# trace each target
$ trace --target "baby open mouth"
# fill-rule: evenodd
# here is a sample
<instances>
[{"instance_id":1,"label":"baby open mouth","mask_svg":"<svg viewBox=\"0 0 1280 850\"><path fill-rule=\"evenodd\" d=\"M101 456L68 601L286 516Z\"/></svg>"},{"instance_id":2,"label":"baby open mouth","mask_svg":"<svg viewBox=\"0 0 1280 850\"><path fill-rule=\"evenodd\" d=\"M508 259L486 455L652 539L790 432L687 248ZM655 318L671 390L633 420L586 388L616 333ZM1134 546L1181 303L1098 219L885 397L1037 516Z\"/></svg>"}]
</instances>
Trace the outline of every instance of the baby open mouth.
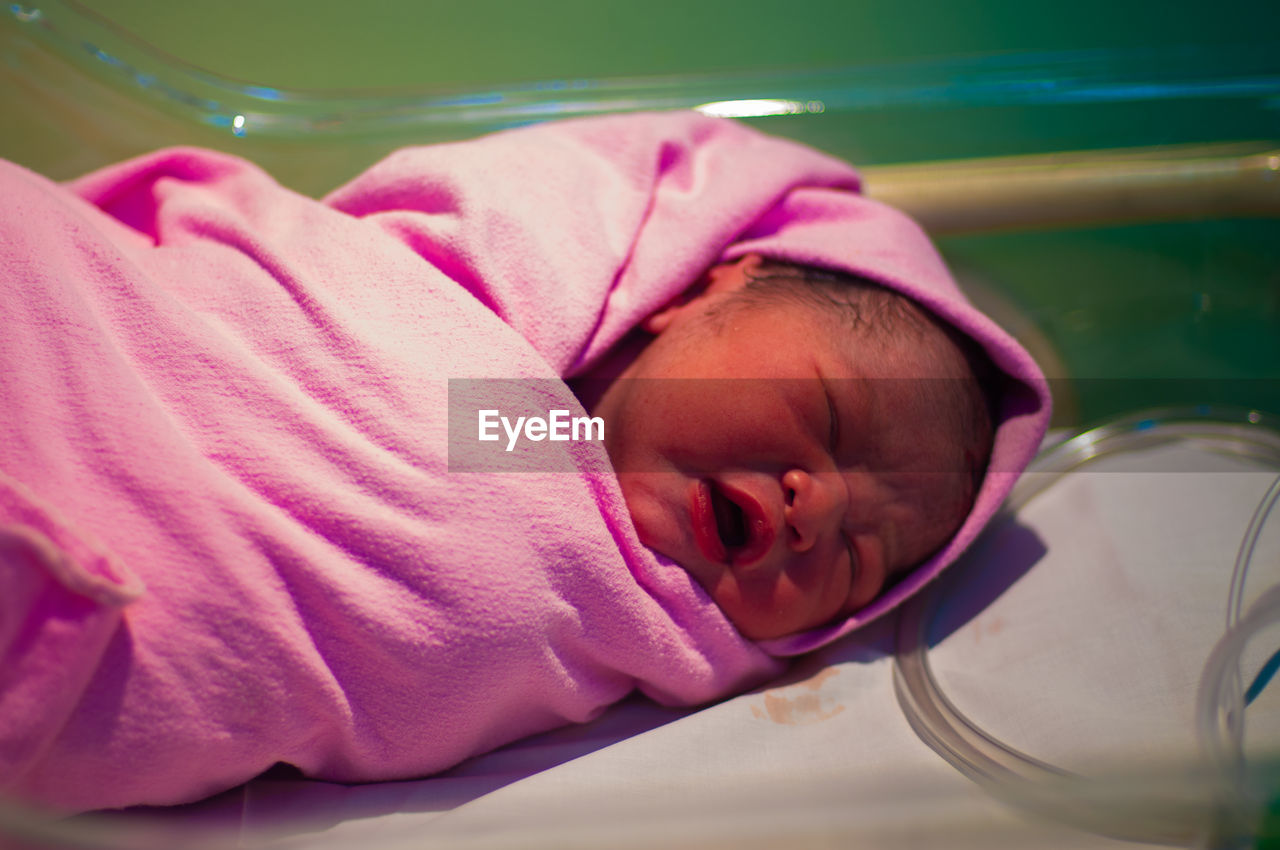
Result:
<instances>
[{"instance_id":1,"label":"baby open mouth","mask_svg":"<svg viewBox=\"0 0 1280 850\"><path fill-rule=\"evenodd\" d=\"M725 496L721 490L712 483L710 487L711 501L718 534L727 551L746 545L750 534L745 513L737 504Z\"/></svg>"}]
</instances>

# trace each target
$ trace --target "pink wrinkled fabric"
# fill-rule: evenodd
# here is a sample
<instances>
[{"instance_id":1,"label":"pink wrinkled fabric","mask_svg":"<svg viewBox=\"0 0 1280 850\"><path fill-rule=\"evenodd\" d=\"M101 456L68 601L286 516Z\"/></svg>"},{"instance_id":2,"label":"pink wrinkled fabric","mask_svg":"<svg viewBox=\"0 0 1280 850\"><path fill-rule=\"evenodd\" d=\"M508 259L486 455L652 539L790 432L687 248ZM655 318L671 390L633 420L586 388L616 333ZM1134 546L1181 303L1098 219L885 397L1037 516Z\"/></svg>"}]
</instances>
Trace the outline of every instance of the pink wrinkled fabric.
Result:
<instances>
[{"instance_id":1,"label":"pink wrinkled fabric","mask_svg":"<svg viewBox=\"0 0 1280 850\"><path fill-rule=\"evenodd\" d=\"M191 801L236 785L283 761L320 780L365 781L423 776L537 730L589 719L636 688L664 704L700 704L779 673L780 656L811 650L890 608L950 563L992 513L1039 442L1049 411L1041 374L1014 341L964 303L926 238L906 217L857 195L858 177L847 165L804 147L690 112L543 124L470 142L400 150L320 202L294 194L242 159L199 149L165 150L59 185L5 162L0 170L0 687L0 793L61 811ZM885 599L841 625L759 646L742 638L682 570L639 545L603 447L579 443L572 473L450 473L448 466L448 379L544 378L547 406L578 407L562 378L585 371L630 328L717 262L749 251L858 272L910 293L980 341L1012 379L991 472L971 518L949 546Z\"/></svg>"}]
</instances>

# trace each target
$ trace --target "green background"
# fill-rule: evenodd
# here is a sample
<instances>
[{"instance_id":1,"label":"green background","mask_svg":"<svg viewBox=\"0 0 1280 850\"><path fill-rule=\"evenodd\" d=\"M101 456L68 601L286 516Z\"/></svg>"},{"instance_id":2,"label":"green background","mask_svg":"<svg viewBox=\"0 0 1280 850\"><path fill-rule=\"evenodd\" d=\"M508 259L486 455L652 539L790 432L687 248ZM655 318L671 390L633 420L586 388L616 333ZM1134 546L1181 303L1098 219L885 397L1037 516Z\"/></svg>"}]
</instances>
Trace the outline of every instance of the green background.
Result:
<instances>
[{"instance_id":1,"label":"green background","mask_svg":"<svg viewBox=\"0 0 1280 850\"><path fill-rule=\"evenodd\" d=\"M354 88L427 85L457 87L518 81L870 64L1002 51L1148 47L1158 45L1231 45L1276 43L1280 13L1277 4L1261 2L1118 2L1114 0L1074 0L1070 3L985 0L952 3L916 0L826 0L822 2L751 2L747 0L647 0L641 3L604 0L470 0L466 2L285 0L175 3L170 0L88 0L84 5L176 55L216 72L281 87Z\"/></svg>"}]
</instances>

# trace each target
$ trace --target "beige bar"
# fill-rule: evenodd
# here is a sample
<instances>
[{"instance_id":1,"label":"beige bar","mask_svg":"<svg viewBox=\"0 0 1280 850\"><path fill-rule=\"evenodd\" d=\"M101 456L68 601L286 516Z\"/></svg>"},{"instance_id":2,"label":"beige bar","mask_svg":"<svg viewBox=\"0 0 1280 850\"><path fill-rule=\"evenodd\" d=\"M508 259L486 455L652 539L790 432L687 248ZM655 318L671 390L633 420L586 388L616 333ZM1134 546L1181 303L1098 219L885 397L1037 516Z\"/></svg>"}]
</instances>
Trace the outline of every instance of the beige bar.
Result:
<instances>
[{"instance_id":1,"label":"beige bar","mask_svg":"<svg viewBox=\"0 0 1280 850\"><path fill-rule=\"evenodd\" d=\"M1280 214L1280 151L1274 142L1251 142L1235 144L1111 150L921 163L864 168L867 194L908 212L934 235L1160 220L1272 216Z\"/></svg>"}]
</instances>

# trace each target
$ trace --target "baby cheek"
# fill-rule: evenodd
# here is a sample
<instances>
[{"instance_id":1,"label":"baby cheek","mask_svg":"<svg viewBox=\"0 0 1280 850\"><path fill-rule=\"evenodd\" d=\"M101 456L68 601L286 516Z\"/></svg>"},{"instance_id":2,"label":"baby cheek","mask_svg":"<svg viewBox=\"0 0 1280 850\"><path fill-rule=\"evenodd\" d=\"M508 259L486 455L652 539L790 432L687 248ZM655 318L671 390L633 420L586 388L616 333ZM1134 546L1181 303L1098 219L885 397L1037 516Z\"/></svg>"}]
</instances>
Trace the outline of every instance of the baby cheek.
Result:
<instances>
[{"instance_id":1,"label":"baby cheek","mask_svg":"<svg viewBox=\"0 0 1280 850\"><path fill-rule=\"evenodd\" d=\"M731 398L722 404L703 404L695 415L690 412L674 418L675 425L670 432L670 439L691 451L722 459L727 464L769 459L787 463L799 462L801 452L808 444L800 427L796 424L794 411L785 405L769 404L745 404Z\"/></svg>"}]
</instances>

